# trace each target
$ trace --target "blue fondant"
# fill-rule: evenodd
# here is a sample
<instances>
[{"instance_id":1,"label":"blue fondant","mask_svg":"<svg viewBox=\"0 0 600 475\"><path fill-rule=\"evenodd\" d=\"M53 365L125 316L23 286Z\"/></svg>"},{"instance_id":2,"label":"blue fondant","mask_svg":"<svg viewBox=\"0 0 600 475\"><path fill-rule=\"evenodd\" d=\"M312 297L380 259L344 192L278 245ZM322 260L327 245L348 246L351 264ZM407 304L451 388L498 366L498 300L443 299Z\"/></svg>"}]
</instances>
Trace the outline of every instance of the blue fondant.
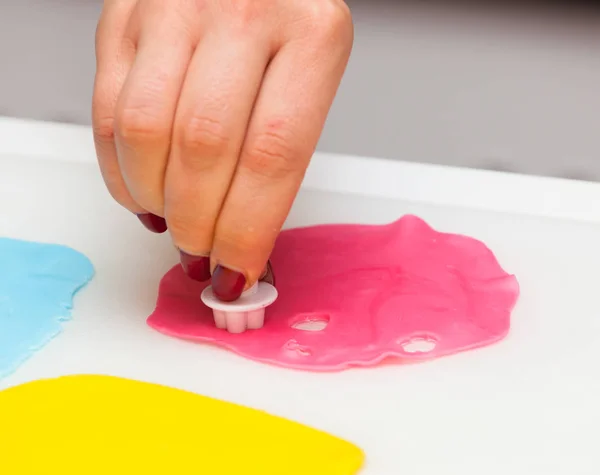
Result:
<instances>
[{"instance_id":1,"label":"blue fondant","mask_svg":"<svg viewBox=\"0 0 600 475\"><path fill-rule=\"evenodd\" d=\"M23 362L60 332L62 322L70 319L73 297L76 292L88 283L94 274L94 268L89 259L79 252L64 246L29 242L4 238L0 238L0 379L12 372Z\"/></svg>"}]
</instances>

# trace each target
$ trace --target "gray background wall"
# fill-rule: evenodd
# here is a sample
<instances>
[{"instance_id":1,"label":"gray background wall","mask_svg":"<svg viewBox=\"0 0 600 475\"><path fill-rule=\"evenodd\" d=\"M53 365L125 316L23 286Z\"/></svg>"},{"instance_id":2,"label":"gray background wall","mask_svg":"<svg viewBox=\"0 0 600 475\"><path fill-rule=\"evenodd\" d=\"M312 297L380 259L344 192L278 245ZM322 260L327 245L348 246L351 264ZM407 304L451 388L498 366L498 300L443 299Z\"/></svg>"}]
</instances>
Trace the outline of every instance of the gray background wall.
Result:
<instances>
[{"instance_id":1,"label":"gray background wall","mask_svg":"<svg viewBox=\"0 0 600 475\"><path fill-rule=\"evenodd\" d=\"M471 7L450 1L440 3L385 0L349 0L356 22L356 40L352 59L320 143L319 150L437 163L518 171L530 173L600 180L600 10L541 7ZM0 114L88 124L92 82L94 71L93 42L95 24L101 8L101 0L0 0Z\"/></svg>"}]
</instances>

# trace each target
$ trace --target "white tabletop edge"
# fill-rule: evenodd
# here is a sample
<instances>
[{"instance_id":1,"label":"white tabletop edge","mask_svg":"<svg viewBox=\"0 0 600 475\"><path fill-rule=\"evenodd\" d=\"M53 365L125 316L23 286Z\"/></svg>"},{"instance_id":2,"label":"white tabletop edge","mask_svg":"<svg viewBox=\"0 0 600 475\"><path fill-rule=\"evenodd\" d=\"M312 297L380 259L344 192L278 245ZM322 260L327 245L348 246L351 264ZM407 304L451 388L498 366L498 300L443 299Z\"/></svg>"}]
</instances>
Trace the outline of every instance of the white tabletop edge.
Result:
<instances>
[{"instance_id":1,"label":"white tabletop edge","mask_svg":"<svg viewBox=\"0 0 600 475\"><path fill-rule=\"evenodd\" d=\"M600 219L600 183L595 183L481 170L459 168L367 157L351 156L317 152L314 156L303 184L304 188L343 193L358 194L434 204L583 221L598 223ZM92 162L96 159L91 128L86 126L0 117L0 155L27 156L77 162Z\"/></svg>"}]
</instances>

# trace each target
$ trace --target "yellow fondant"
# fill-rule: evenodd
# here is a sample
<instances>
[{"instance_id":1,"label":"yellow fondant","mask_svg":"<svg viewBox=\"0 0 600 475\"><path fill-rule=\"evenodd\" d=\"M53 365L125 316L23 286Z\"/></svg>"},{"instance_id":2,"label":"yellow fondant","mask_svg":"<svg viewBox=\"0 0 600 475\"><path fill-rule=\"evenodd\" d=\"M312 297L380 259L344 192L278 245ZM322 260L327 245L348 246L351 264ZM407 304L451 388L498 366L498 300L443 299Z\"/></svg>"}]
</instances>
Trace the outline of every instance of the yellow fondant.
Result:
<instances>
[{"instance_id":1,"label":"yellow fondant","mask_svg":"<svg viewBox=\"0 0 600 475\"><path fill-rule=\"evenodd\" d=\"M122 475L247 475L355 475L362 465L364 456L359 448L343 440L296 423L255 410L171 388L113 377L84 375L37 381L0 392L0 474Z\"/></svg>"}]
</instances>

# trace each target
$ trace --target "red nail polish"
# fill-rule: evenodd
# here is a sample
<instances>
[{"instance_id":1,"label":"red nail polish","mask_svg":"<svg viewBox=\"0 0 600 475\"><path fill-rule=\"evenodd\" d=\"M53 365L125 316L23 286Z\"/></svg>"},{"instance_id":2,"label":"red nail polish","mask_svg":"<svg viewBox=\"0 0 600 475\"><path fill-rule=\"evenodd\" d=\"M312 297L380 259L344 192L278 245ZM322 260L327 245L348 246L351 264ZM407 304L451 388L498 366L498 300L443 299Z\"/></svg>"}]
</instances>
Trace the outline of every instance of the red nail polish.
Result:
<instances>
[{"instance_id":1,"label":"red nail polish","mask_svg":"<svg viewBox=\"0 0 600 475\"><path fill-rule=\"evenodd\" d=\"M141 223L150 231L158 234L163 233L167 230L167 225L165 219L151 213L146 213L142 214L136 214Z\"/></svg>"},{"instance_id":2,"label":"red nail polish","mask_svg":"<svg viewBox=\"0 0 600 475\"><path fill-rule=\"evenodd\" d=\"M221 300L226 302L230 302L238 299L241 295L244 289L246 282L246 278L242 273L234 271L225 267L218 265L215 269L212 275L212 286L215 296Z\"/></svg>"},{"instance_id":3,"label":"red nail polish","mask_svg":"<svg viewBox=\"0 0 600 475\"><path fill-rule=\"evenodd\" d=\"M211 278L210 269L210 259L206 256L192 256L180 250L180 258L182 267L187 276L196 281L205 282Z\"/></svg>"}]
</instances>

